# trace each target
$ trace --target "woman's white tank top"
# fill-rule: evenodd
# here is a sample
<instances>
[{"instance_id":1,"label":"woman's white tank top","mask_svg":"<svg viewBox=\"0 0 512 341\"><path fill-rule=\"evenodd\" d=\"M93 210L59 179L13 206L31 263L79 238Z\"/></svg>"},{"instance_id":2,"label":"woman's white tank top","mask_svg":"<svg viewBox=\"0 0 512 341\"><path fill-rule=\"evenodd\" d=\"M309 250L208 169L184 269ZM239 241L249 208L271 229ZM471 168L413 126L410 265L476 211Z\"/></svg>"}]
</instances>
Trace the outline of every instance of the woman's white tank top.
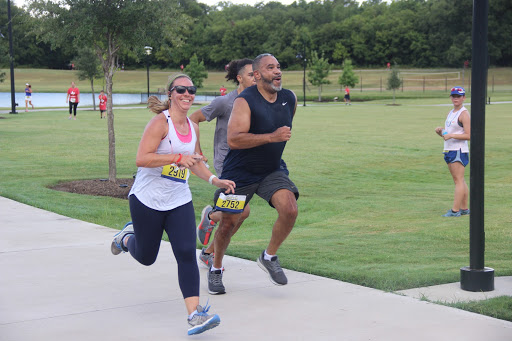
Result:
<instances>
[{"instance_id":1,"label":"woman's white tank top","mask_svg":"<svg viewBox=\"0 0 512 341\"><path fill-rule=\"evenodd\" d=\"M147 207L160 211L167 211L183 205L191 201L192 197L188 184L188 178L191 170L186 169L186 175L182 182L176 181L164 174L164 166L151 168L139 167L137 171L136 178L129 195L133 194ZM167 110L162 113L167 117L168 127L168 134L160 143L156 152L158 154L177 154L190 155L194 154L197 138L191 121L187 118L192 136L190 143L182 142L177 135L175 128Z\"/></svg>"},{"instance_id":2,"label":"woman's white tank top","mask_svg":"<svg viewBox=\"0 0 512 341\"><path fill-rule=\"evenodd\" d=\"M464 134L464 128L460 126L458 120L460 115L463 111L467 110L463 105L462 108L455 112L452 109L449 113L445 122L445 127L444 131L448 134ZM461 140L452 138L444 141L444 150L448 151L459 150L459 148L464 154L469 152L468 144L468 140Z\"/></svg>"}]
</instances>

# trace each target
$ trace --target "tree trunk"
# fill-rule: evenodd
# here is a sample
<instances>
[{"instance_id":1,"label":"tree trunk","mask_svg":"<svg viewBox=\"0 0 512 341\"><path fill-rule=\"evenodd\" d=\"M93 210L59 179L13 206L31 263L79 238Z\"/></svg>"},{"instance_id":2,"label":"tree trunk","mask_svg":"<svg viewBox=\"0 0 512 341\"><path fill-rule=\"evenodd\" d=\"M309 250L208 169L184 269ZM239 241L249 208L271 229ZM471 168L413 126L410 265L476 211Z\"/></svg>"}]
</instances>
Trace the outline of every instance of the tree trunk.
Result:
<instances>
[{"instance_id":1,"label":"tree trunk","mask_svg":"<svg viewBox=\"0 0 512 341\"><path fill-rule=\"evenodd\" d=\"M93 83L93 79L91 79L91 84L92 94L93 106L93 110L96 110L95 99L94 87Z\"/></svg>"},{"instance_id":2,"label":"tree trunk","mask_svg":"<svg viewBox=\"0 0 512 341\"><path fill-rule=\"evenodd\" d=\"M112 98L113 80L112 82L114 66L112 62L112 64L108 74L106 76L107 102L107 111L108 127L109 149L109 181L115 182L117 173L116 166L115 140L114 119L113 107L112 102Z\"/></svg>"},{"instance_id":3,"label":"tree trunk","mask_svg":"<svg viewBox=\"0 0 512 341\"><path fill-rule=\"evenodd\" d=\"M393 89L393 105L395 105L395 89Z\"/></svg>"},{"instance_id":4,"label":"tree trunk","mask_svg":"<svg viewBox=\"0 0 512 341\"><path fill-rule=\"evenodd\" d=\"M318 97L320 103L321 101L321 95L322 89L321 84L318 88Z\"/></svg>"},{"instance_id":5,"label":"tree trunk","mask_svg":"<svg viewBox=\"0 0 512 341\"><path fill-rule=\"evenodd\" d=\"M114 118L112 97L113 81L113 76L116 69L115 61L115 57L118 50L110 36L108 46L106 51L103 51L97 47L97 53L102 62L102 67L104 72L107 97L107 123L108 129L109 151L109 175L108 180L112 182L116 181L117 172L116 167L115 141Z\"/></svg>"}]
</instances>

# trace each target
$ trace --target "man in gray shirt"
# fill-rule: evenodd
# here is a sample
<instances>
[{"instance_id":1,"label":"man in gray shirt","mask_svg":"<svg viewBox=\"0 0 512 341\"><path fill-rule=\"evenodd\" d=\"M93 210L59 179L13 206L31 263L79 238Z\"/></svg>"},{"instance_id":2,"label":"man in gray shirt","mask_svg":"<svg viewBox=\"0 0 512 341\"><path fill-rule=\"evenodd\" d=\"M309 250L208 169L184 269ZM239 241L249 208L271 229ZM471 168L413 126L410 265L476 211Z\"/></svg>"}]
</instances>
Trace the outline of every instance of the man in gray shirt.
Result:
<instances>
[{"instance_id":1,"label":"man in gray shirt","mask_svg":"<svg viewBox=\"0 0 512 341\"><path fill-rule=\"evenodd\" d=\"M194 112L189 118L194 122L198 124L205 121L211 121L217 118L214 139L214 166L217 176L221 177L224 159L229 151L227 140L227 127L234 101L241 92L246 88L256 84L254 80L252 65L252 60L248 59L232 60L226 68L227 71L226 80L235 82L239 87L226 95L215 98L210 104ZM221 217L221 212L212 210L212 206L208 205L203 210L201 216L201 221L197 228L197 233L198 239L202 245L208 245L213 230L217 224ZM212 243L207 248L203 248L200 257L201 263L209 268L212 264L214 251L214 243ZM238 229L251 212L248 204L244 210L236 227L233 232L234 235Z\"/></svg>"}]
</instances>

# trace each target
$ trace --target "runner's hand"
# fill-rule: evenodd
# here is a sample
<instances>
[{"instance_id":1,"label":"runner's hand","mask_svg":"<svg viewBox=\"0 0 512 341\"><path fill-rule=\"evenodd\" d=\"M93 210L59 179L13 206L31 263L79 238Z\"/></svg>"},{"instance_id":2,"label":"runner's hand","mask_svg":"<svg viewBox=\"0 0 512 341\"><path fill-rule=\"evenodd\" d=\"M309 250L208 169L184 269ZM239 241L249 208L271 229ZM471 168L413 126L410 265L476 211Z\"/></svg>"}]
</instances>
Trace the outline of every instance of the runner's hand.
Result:
<instances>
[{"instance_id":1,"label":"runner's hand","mask_svg":"<svg viewBox=\"0 0 512 341\"><path fill-rule=\"evenodd\" d=\"M224 179L220 179L216 177L215 177L212 182L213 185L219 188L225 188L226 190L225 192L226 194L235 193L236 184L233 181Z\"/></svg>"},{"instance_id":2,"label":"runner's hand","mask_svg":"<svg viewBox=\"0 0 512 341\"><path fill-rule=\"evenodd\" d=\"M179 168L189 168L193 166L202 159L198 158L197 159L197 155L182 155L182 157L178 165L181 167Z\"/></svg>"},{"instance_id":3,"label":"runner's hand","mask_svg":"<svg viewBox=\"0 0 512 341\"><path fill-rule=\"evenodd\" d=\"M271 135L271 142L281 142L290 140L291 136L291 131L290 127L286 126L283 126L274 131Z\"/></svg>"}]
</instances>

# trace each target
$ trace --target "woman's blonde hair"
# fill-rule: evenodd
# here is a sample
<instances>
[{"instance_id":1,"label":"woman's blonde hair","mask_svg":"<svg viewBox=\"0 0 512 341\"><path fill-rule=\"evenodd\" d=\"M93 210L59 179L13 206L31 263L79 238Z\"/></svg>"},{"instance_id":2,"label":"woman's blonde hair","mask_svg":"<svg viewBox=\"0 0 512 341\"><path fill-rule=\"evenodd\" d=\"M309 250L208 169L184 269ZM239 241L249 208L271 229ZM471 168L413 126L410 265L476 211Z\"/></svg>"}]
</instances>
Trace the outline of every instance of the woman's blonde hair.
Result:
<instances>
[{"instance_id":1,"label":"woman's blonde hair","mask_svg":"<svg viewBox=\"0 0 512 341\"><path fill-rule=\"evenodd\" d=\"M187 74L178 74L169 76L169 80L166 86L165 90L167 94L167 97L165 101L161 101L157 96L150 96L148 99L148 108L154 113L158 114L170 108L169 91L173 86L175 81L180 78L187 78L193 83L191 78Z\"/></svg>"}]
</instances>

